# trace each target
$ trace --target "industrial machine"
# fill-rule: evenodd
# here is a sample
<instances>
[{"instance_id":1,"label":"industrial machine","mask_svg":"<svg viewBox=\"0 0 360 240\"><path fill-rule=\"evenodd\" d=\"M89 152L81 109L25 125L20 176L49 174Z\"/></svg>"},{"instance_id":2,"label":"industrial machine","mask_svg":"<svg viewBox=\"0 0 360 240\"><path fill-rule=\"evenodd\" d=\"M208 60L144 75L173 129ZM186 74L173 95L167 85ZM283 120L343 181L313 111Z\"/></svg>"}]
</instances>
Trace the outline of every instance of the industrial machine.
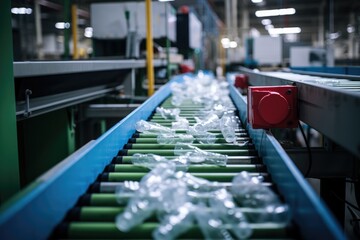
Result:
<instances>
[{"instance_id":1,"label":"industrial machine","mask_svg":"<svg viewBox=\"0 0 360 240\"><path fill-rule=\"evenodd\" d=\"M169 82L137 109L96 140L90 142L35 181L22 195L18 200L2 209L0 217L0 236L4 239L9 239L84 238L112 239L117 238L150 238L152 230L157 226L153 219L124 234L115 226L114 216L124 210L117 204L114 192L114 187L127 180L138 181L146 172L129 164L134 153L156 153L171 157L174 151L172 145L157 145L154 136L136 133L134 124L140 120L158 123L165 126L171 125L171 121L162 120L154 112L157 106L168 108L174 107L170 102L171 93ZM289 156L270 132L262 129L253 129L247 122L247 100L234 86L229 85L229 94L235 109L241 120L241 124L236 131L237 139L251 141L249 145L224 144L221 139L219 143L198 146L206 151L222 153L229 155L229 161L225 168L216 168L195 165L188 170L196 176L225 183L230 182L233 176L245 169L255 176L263 176L266 184L272 188L289 207L291 212L291 221L290 225L268 224L251 224L253 233L252 237L265 238L345 239L336 220L305 180ZM191 103L183 103L180 107L188 121L193 122L194 111L201 108ZM184 238L202 238L202 234L195 224L189 232L184 233ZM245 71L249 75L250 85L269 77ZM298 81L300 100L307 97L302 90L316 86ZM184 81L185 76L175 76L170 83ZM349 144L348 149L358 156L358 152ZM302 109L304 103L300 101L300 120L303 116ZM234 75L229 74L228 79L231 83ZM322 91L334 91L327 88L321 87ZM279 79L280 84L289 80ZM316 169L312 169L311 174L314 174Z\"/></svg>"}]
</instances>

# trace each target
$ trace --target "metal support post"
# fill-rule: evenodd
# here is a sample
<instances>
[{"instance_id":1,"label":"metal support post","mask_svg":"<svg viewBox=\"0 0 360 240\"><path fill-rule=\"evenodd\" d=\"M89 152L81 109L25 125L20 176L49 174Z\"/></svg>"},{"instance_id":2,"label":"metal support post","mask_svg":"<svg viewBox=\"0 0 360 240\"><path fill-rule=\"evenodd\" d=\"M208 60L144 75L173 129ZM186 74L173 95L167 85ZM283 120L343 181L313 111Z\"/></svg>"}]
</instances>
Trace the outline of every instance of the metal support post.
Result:
<instances>
[{"instance_id":1,"label":"metal support post","mask_svg":"<svg viewBox=\"0 0 360 240\"><path fill-rule=\"evenodd\" d=\"M36 38L36 42L37 58L39 59L43 59L44 55L43 49L43 45L42 28L41 15L40 0L35 0L34 4L35 12L35 24Z\"/></svg>"},{"instance_id":2,"label":"metal support post","mask_svg":"<svg viewBox=\"0 0 360 240\"><path fill-rule=\"evenodd\" d=\"M154 78L153 57L153 50L152 23L152 15L151 13L152 9L151 4L151 0L146 0L146 23L147 35L146 39L147 57L147 68L148 88L148 96L149 96L153 95L154 91Z\"/></svg>"},{"instance_id":3,"label":"metal support post","mask_svg":"<svg viewBox=\"0 0 360 240\"><path fill-rule=\"evenodd\" d=\"M2 13L0 16L0 37L1 35L0 42L1 51L0 58L0 65L2 70L0 72L0 97L1 95L0 108L1 113L0 122L0 191L0 205L19 190L19 170L18 157L17 136L15 107L15 95L13 73L13 51L12 40L11 17L11 1L0 1L0 9L2 9Z\"/></svg>"},{"instance_id":4,"label":"metal support post","mask_svg":"<svg viewBox=\"0 0 360 240\"><path fill-rule=\"evenodd\" d=\"M169 29L168 22L169 24L168 17L168 6L169 6L166 2L165 5L165 21L166 39L166 53L167 71L167 79L170 80L170 54L169 50L170 46L169 35L168 36Z\"/></svg>"},{"instance_id":5,"label":"metal support post","mask_svg":"<svg viewBox=\"0 0 360 240\"><path fill-rule=\"evenodd\" d=\"M77 21L77 5L75 4L74 3L71 7L71 27L72 31L73 49L73 59L79 59L78 49L77 34L78 30Z\"/></svg>"}]
</instances>

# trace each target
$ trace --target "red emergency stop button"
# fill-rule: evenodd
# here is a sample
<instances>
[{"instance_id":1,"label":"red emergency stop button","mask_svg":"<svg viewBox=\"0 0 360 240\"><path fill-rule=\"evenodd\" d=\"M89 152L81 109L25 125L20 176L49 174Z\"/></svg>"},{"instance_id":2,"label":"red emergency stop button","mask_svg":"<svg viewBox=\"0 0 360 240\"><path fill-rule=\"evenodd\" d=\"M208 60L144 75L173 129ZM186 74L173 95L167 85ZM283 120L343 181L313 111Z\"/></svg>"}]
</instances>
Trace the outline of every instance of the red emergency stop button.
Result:
<instances>
[{"instance_id":1,"label":"red emergency stop button","mask_svg":"<svg viewBox=\"0 0 360 240\"><path fill-rule=\"evenodd\" d=\"M297 105L297 88L294 86L267 86L249 87L248 98L248 121L253 128L294 128L298 126Z\"/></svg>"},{"instance_id":2,"label":"red emergency stop button","mask_svg":"<svg viewBox=\"0 0 360 240\"><path fill-rule=\"evenodd\" d=\"M270 93L263 97L260 101L258 106L258 110L260 115L264 120L265 121L270 124L278 124L282 122L288 115L290 110L289 105L286 99L276 92L270 92Z\"/></svg>"}]
</instances>

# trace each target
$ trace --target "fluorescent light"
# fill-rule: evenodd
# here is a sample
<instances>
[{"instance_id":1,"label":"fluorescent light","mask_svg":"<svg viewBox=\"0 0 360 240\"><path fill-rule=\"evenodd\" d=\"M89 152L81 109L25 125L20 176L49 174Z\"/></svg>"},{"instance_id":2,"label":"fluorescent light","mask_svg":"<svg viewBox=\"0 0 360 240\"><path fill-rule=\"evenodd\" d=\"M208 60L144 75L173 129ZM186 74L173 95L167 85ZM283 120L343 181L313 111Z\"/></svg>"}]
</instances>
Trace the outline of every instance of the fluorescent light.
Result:
<instances>
[{"instance_id":1,"label":"fluorescent light","mask_svg":"<svg viewBox=\"0 0 360 240\"><path fill-rule=\"evenodd\" d=\"M250 0L254 3L262 3L264 1L262 0Z\"/></svg>"},{"instance_id":2,"label":"fluorescent light","mask_svg":"<svg viewBox=\"0 0 360 240\"><path fill-rule=\"evenodd\" d=\"M229 47L232 48L236 48L238 45L236 41L232 41L229 43Z\"/></svg>"},{"instance_id":3,"label":"fluorescent light","mask_svg":"<svg viewBox=\"0 0 360 240\"><path fill-rule=\"evenodd\" d=\"M268 29L268 31L270 35L281 34L294 34L299 33L301 32L301 28L299 27L289 27L287 28L272 28Z\"/></svg>"},{"instance_id":4,"label":"fluorescent light","mask_svg":"<svg viewBox=\"0 0 360 240\"><path fill-rule=\"evenodd\" d=\"M273 28L275 27L271 24L267 25L266 24L265 29L268 30Z\"/></svg>"},{"instance_id":5,"label":"fluorescent light","mask_svg":"<svg viewBox=\"0 0 360 240\"><path fill-rule=\"evenodd\" d=\"M255 12L256 17L266 17L273 16L288 15L292 15L296 13L296 10L293 8L284 8L286 9L282 9L264 10L259 10Z\"/></svg>"},{"instance_id":6,"label":"fluorescent light","mask_svg":"<svg viewBox=\"0 0 360 240\"><path fill-rule=\"evenodd\" d=\"M23 7L19 8L13 8L11 9L11 13L16 14L30 14L32 13L32 9L30 8L26 8Z\"/></svg>"},{"instance_id":7,"label":"fluorescent light","mask_svg":"<svg viewBox=\"0 0 360 240\"><path fill-rule=\"evenodd\" d=\"M228 38L223 38L222 37L221 42L224 46L224 44L229 44L230 43L230 39Z\"/></svg>"},{"instance_id":8,"label":"fluorescent light","mask_svg":"<svg viewBox=\"0 0 360 240\"><path fill-rule=\"evenodd\" d=\"M70 28L70 23L66 22L67 23L63 22L58 22L55 24L55 28L60 29L65 29L66 27L66 29Z\"/></svg>"},{"instance_id":9,"label":"fluorescent light","mask_svg":"<svg viewBox=\"0 0 360 240\"><path fill-rule=\"evenodd\" d=\"M272 23L270 19L264 19L260 21L262 22L261 23L264 25L270 25Z\"/></svg>"},{"instance_id":10,"label":"fluorescent light","mask_svg":"<svg viewBox=\"0 0 360 240\"><path fill-rule=\"evenodd\" d=\"M88 38L92 38L93 34L93 28L91 27L86 27L84 32L84 36Z\"/></svg>"},{"instance_id":11,"label":"fluorescent light","mask_svg":"<svg viewBox=\"0 0 360 240\"><path fill-rule=\"evenodd\" d=\"M173 1L175 0L157 0L160 2L168 2Z\"/></svg>"},{"instance_id":12,"label":"fluorescent light","mask_svg":"<svg viewBox=\"0 0 360 240\"><path fill-rule=\"evenodd\" d=\"M347 31L348 33L352 33L355 32L355 27L351 25L348 25L347 27Z\"/></svg>"}]
</instances>

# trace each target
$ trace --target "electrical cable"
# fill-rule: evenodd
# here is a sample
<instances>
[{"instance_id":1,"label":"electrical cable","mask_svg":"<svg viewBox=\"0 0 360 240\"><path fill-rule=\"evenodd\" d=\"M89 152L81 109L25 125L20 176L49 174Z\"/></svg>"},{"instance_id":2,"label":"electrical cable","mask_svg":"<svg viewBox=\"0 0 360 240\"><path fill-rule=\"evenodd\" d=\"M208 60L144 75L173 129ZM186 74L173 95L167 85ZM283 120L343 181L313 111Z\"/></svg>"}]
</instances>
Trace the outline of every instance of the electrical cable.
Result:
<instances>
[{"instance_id":1,"label":"electrical cable","mask_svg":"<svg viewBox=\"0 0 360 240\"><path fill-rule=\"evenodd\" d=\"M330 192L339 200L343 202L348 205L354 209L358 211L360 211L360 208L357 206L344 199L341 198L333 191Z\"/></svg>"},{"instance_id":2,"label":"electrical cable","mask_svg":"<svg viewBox=\"0 0 360 240\"><path fill-rule=\"evenodd\" d=\"M299 120L299 126L300 130L305 142L308 152L308 160L309 162L308 167L304 175L304 177L308 177L309 174L312 167L312 156L310 146L308 141L306 137L302 126Z\"/></svg>"}]
</instances>

